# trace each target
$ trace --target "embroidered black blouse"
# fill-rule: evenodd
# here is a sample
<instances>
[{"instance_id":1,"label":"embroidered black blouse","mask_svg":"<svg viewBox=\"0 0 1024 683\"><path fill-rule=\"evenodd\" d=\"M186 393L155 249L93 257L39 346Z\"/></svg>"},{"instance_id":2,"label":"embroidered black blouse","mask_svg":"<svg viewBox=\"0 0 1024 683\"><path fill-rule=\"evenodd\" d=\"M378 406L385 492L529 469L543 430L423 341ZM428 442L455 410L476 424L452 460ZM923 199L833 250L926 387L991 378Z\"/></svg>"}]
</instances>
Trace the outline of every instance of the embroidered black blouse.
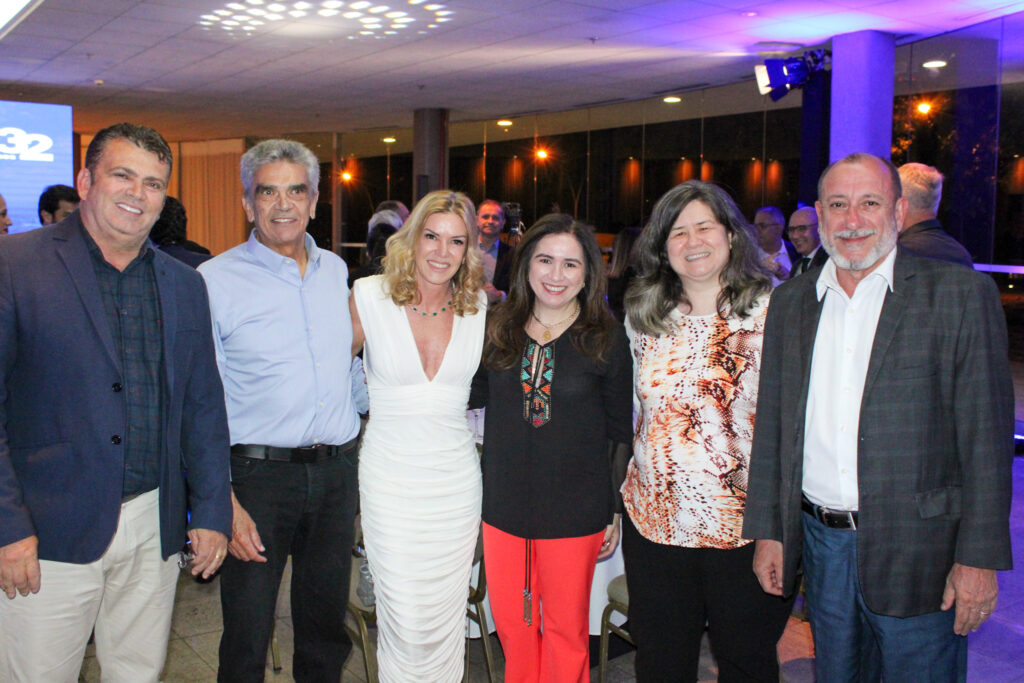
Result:
<instances>
[{"instance_id":1,"label":"embroidered black blouse","mask_svg":"<svg viewBox=\"0 0 1024 683\"><path fill-rule=\"evenodd\" d=\"M609 454L610 442L631 444L632 368L627 339L621 325L617 325L603 364L589 358L575 349L568 331L546 345L528 339L519 368L494 372L481 367L474 379L469 406L486 407L483 460L483 521L508 533L527 538L571 538L596 533L612 521L617 499Z\"/></svg>"}]
</instances>

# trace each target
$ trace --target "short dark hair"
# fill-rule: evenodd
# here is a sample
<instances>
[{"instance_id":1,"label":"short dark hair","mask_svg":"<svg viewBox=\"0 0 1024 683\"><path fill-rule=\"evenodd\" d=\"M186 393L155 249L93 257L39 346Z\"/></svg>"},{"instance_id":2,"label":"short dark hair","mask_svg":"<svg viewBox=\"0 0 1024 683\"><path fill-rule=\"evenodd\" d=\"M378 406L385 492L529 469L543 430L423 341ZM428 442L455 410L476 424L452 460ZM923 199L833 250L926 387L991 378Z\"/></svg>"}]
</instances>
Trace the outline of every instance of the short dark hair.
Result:
<instances>
[{"instance_id":1,"label":"short dark hair","mask_svg":"<svg viewBox=\"0 0 1024 683\"><path fill-rule=\"evenodd\" d=\"M173 159L170 147L160 133L154 129L144 126L123 122L108 127L101 130L94 136L87 149L84 165L91 173L95 170L108 143L117 138L125 139L143 149L156 155L159 161L167 164L169 174L172 168Z\"/></svg>"},{"instance_id":2,"label":"short dark hair","mask_svg":"<svg viewBox=\"0 0 1024 683\"><path fill-rule=\"evenodd\" d=\"M183 242L187 237L187 214L184 206L177 198L167 195L161 214L151 229L150 238L155 244L162 246Z\"/></svg>"},{"instance_id":3,"label":"short dark hair","mask_svg":"<svg viewBox=\"0 0 1024 683\"><path fill-rule=\"evenodd\" d=\"M485 204L493 204L497 206L501 212L503 218L507 217L506 216L505 206L499 201L494 199L486 198L477 205L477 209L478 213Z\"/></svg>"},{"instance_id":4,"label":"short dark hair","mask_svg":"<svg viewBox=\"0 0 1024 683\"><path fill-rule=\"evenodd\" d=\"M44 210L51 215L56 214L60 207L59 202L64 201L78 205L81 200L79 195L74 188L66 185L56 184L47 187L39 197L38 206L38 211L41 218L41 214Z\"/></svg>"}]
</instances>

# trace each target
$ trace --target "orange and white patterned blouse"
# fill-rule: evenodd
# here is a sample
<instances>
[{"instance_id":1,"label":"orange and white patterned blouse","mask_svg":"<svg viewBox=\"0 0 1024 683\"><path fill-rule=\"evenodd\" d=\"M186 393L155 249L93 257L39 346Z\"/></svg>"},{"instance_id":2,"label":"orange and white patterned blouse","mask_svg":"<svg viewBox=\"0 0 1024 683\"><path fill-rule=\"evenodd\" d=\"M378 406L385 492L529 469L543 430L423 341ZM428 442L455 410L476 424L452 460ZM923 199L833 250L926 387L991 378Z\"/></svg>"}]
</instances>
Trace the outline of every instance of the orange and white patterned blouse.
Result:
<instances>
[{"instance_id":1,"label":"orange and white patterned blouse","mask_svg":"<svg viewBox=\"0 0 1024 683\"><path fill-rule=\"evenodd\" d=\"M751 542L741 537L760 368L762 341L769 294L758 299L746 318L684 315L675 307L670 314L670 332L656 338L627 328L634 360L634 383L637 421L633 455L622 490L625 507L633 524L644 537L656 543L693 548L736 548Z\"/></svg>"}]
</instances>

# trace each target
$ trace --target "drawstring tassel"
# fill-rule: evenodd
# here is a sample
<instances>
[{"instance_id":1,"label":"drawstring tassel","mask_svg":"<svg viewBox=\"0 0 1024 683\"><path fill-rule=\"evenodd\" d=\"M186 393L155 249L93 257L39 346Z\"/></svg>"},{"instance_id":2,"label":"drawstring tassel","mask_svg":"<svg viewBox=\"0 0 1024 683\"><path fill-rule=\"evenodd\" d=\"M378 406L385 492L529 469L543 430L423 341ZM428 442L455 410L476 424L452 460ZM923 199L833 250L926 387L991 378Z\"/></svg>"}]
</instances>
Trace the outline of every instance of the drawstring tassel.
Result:
<instances>
[{"instance_id":1,"label":"drawstring tassel","mask_svg":"<svg viewBox=\"0 0 1024 683\"><path fill-rule=\"evenodd\" d=\"M524 603L524 611L523 618L527 625L532 625L532 603L531 580L531 539L525 539L525 560L524 583L523 595Z\"/></svg>"}]
</instances>

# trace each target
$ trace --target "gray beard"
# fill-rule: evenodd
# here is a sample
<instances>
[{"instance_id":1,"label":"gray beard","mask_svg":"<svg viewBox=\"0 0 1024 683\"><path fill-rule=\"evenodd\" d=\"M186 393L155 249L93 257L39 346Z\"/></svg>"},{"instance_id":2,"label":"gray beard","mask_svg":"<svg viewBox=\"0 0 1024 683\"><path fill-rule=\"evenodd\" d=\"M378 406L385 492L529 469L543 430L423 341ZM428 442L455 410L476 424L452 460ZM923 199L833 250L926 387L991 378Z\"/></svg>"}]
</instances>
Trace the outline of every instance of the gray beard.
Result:
<instances>
[{"instance_id":1,"label":"gray beard","mask_svg":"<svg viewBox=\"0 0 1024 683\"><path fill-rule=\"evenodd\" d=\"M861 259L856 261L839 255L832 239L833 235L827 235L823 230L820 235L821 245L835 263L836 267L844 270L857 271L869 269L890 252L895 246L898 240L898 231L893 224L890 229L884 231L872 249ZM834 237L852 237L863 236L872 232L863 230L846 230L835 233Z\"/></svg>"}]
</instances>

